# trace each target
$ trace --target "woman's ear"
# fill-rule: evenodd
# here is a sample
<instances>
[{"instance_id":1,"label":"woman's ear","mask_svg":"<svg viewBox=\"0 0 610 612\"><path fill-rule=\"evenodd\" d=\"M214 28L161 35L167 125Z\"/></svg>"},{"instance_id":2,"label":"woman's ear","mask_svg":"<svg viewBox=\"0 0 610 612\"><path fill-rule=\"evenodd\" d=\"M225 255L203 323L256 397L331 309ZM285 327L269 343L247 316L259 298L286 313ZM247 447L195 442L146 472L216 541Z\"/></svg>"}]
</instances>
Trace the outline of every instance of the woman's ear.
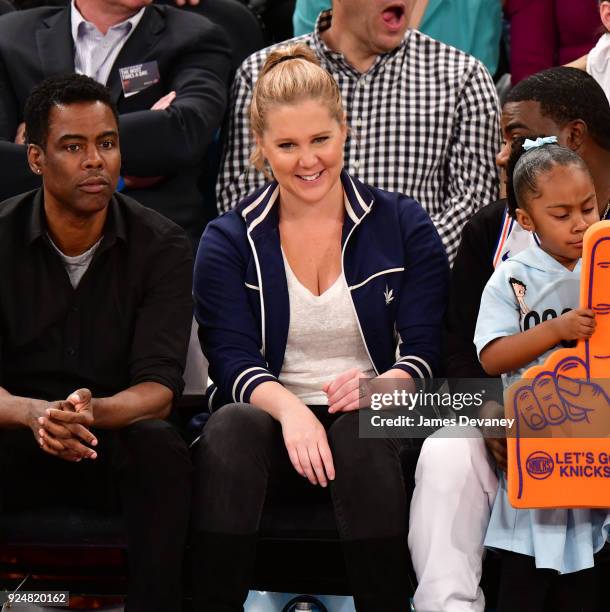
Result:
<instances>
[{"instance_id":1,"label":"woman's ear","mask_svg":"<svg viewBox=\"0 0 610 612\"><path fill-rule=\"evenodd\" d=\"M535 227L530 215L525 209L521 208L517 208L515 212L516 214L516 219L520 226L524 229L531 232L535 232Z\"/></svg>"},{"instance_id":2,"label":"woman's ear","mask_svg":"<svg viewBox=\"0 0 610 612\"><path fill-rule=\"evenodd\" d=\"M262 157L266 159L266 155L261 136L257 134L254 134L256 147L260 152L262 156Z\"/></svg>"}]
</instances>

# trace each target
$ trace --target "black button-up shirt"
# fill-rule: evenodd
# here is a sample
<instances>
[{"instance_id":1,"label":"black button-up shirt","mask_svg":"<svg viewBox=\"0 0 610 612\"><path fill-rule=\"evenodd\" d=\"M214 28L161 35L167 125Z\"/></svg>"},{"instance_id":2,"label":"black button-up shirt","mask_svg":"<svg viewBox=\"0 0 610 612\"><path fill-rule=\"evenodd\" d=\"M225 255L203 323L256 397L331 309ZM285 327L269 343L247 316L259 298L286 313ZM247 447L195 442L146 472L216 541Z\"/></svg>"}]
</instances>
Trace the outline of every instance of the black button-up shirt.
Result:
<instances>
[{"instance_id":1,"label":"black button-up shirt","mask_svg":"<svg viewBox=\"0 0 610 612\"><path fill-rule=\"evenodd\" d=\"M65 399L71 392L81 387L89 387L95 397L109 396L137 383L153 381L165 385L177 396L183 391L182 380L192 316L192 252L187 238L178 226L127 197L117 194L110 202L102 241L78 286L73 288L63 262L48 239L42 192L38 190L9 199L0 205L0 385L12 394L49 400Z\"/></svg>"}]
</instances>

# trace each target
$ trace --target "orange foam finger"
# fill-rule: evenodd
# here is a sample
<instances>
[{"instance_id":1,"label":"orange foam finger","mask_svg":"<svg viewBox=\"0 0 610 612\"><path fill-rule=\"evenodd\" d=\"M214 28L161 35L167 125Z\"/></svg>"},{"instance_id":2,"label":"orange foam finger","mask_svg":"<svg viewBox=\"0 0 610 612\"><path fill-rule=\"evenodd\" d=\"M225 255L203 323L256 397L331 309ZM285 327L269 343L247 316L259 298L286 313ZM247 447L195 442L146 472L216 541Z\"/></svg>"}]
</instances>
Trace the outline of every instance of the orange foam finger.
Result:
<instances>
[{"instance_id":1,"label":"orange foam finger","mask_svg":"<svg viewBox=\"0 0 610 612\"><path fill-rule=\"evenodd\" d=\"M505 415L516 420L512 430L508 432L508 493L511 504L518 508L591 507L610 507L610 221L602 221L590 227L584 236L580 297L580 307L594 310L597 325L590 339L578 341L576 348L555 350L543 364L530 368L505 393Z\"/></svg>"}]
</instances>

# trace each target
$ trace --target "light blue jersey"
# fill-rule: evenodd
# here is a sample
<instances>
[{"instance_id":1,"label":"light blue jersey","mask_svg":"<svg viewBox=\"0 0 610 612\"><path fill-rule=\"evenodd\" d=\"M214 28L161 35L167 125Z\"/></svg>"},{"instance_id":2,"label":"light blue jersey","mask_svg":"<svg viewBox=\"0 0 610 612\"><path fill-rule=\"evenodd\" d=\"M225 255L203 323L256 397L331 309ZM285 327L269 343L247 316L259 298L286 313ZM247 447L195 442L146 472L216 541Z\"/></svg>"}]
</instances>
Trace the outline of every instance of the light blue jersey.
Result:
<instances>
[{"instance_id":1,"label":"light blue jersey","mask_svg":"<svg viewBox=\"0 0 610 612\"><path fill-rule=\"evenodd\" d=\"M567 310L579 307L580 260L571 272L535 244L499 265L488 282L483 293L474 339L478 354L494 339L522 332L545 320L559 316ZM591 509L515 509L509 504L505 476L499 474L499 485L485 540L486 547L506 550L535 557L536 567L553 569L561 573L569 573L592 567L594 563L593 555L601 549L606 542L610 528L610 519L607 510ZM558 346L516 371L502 375L505 387L511 384L529 367L543 362L551 351Z\"/></svg>"},{"instance_id":2,"label":"light blue jersey","mask_svg":"<svg viewBox=\"0 0 610 612\"><path fill-rule=\"evenodd\" d=\"M479 357L482 350L493 340L525 331L544 321L555 318L568 311L578 307L581 264L580 259L572 272L536 245L533 245L510 258L499 266L489 280L482 295L474 340ZM549 353L561 346L558 345L517 371L509 372L503 375L504 387L508 386L518 379L527 368L544 362ZM565 342L564 346L571 346Z\"/></svg>"}]
</instances>

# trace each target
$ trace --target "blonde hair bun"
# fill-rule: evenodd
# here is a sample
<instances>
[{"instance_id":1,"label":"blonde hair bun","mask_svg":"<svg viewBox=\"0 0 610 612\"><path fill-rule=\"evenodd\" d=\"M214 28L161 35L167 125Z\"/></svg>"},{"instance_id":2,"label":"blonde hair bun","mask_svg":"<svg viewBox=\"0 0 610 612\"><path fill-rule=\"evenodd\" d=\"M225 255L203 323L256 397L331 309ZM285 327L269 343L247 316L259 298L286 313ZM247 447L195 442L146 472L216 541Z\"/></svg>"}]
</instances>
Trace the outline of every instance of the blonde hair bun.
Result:
<instances>
[{"instance_id":1,"label":"blonde hair bun","mask_svg":"<svg viewBox=\"0 0 610 612\"><path fill-rule=\"evenodd\" d=\"M319 60L310 47L302 43L296 43L275 49L270 52L264 64L259 77L259 79L281 63L292 60L303 60L311 63L317 66L320 66Z\"/></svg>"},{"instance_id":2,"label":"blonde hair bun","mask_svg":"<svg viewBox=\"0 0 610 612\"><path fill-rule=\"evenodd\" d=\"M250 127L255 136L262 136L267 124L268 113L273 106L298 103L308 99L319 101L327 107L332 117L340 123L344 121L344 113L339 88L334 78L320 66L318 58L310 47L302 43L297 43L273 49L267 57L254 88L250 109ZM265 161L259 147L256 145L249 161L270 179L272 175L265 169Z\"/></svg>"}]
</instances>

